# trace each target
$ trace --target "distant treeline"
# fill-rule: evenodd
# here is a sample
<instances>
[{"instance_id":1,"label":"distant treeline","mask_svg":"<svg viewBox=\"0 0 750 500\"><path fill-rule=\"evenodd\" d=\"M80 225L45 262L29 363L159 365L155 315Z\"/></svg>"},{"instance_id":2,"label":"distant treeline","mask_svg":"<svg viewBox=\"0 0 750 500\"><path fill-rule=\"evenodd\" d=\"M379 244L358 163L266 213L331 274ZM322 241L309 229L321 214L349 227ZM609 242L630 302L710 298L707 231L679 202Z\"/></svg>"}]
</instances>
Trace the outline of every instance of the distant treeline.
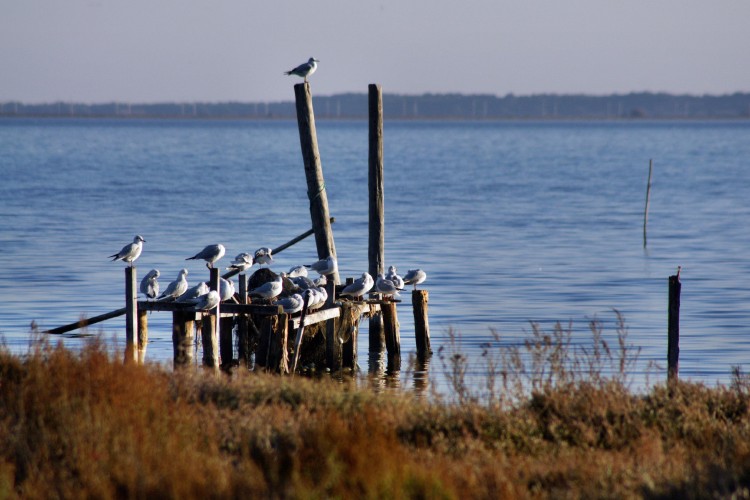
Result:
<instances>
[{"instance_id":1,"label":"distant treeline","mask_svg":"<svg viewBox=\"0 0 750 500\"><path fill-rule=\"evenodd\" d=\"M750 93L736 93L729 95L711 96L674 95L663 93L632 93L601 96L544 94L524 96L508 95L501 97L492 95L436 94L411 95L383 94L384 115L386 119L457 119L480 120L515 119L635 119L640 118L663 119L727 119L750 118ZM245 118L266 119L283 119L296 117L294 101L263 103L224 102L220 103L168 103L136 104L120 103L88 104L61 102L38 104L25 104L18 102L0 102L0 116L74 117L197 118L235 119ZM359 119L367 116L367 95L362 92L313 97L316 117L323 119Z\"/></svg>"}]
</instances>

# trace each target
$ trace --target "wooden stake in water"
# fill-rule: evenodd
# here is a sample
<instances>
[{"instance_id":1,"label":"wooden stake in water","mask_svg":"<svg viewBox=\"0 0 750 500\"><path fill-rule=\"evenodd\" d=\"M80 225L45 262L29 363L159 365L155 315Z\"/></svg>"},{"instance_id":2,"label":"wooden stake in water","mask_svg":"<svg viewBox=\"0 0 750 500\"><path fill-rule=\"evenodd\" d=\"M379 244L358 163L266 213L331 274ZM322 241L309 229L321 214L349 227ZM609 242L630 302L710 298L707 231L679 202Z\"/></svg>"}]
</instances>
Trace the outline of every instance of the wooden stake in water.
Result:
<instances>
[{"instance_id":1,"label":"wooden stake in water","mask_svg":"<svg viewBox=\"0 0 750 500\"><path fill-rule=\"evenodd\" d=\"M369 166L368 181L369 203L369 243L368 247L369 273L375 278L384 271L384 216L383 149L383 115L382 88L376 84L369 84ZM369 321L369 347L371 351L377 352L382 351L385 343L383 320L383 315L379 313L372 316Z\"/></svg>"},{"instance_id":2,"label":"wooden stake in water","mask_svg":"<svg viewBox=\"0 0 750 500\"><path fill-rule=\"evenodd\" d=\"M137 288L136 267L125 267L126 283L126 289L125 293L126 299L126 343L125 362L137 361L138 318L137 295Z\"/></svg>"},{"instance_id":3,"label":"wooden stake in water","mask_svg":"<svg viewBox=\"0 0 750 500\"><path fill-rule=\"evenodd\" d=\"M650 197L653 161L652 158L649 162L649 169L647 185L646 197L644 214L643 231L643 247L646 248L647 244L647 225Z\"/></svg>"},{"instance_id":4,"label":"wooden stake in water","mask_svg":"<svg viewBox=\"0 0 750 500\"><path fill-rule=\"evenodd\" d=\"M678 375L679 355L679 321L681 288L680 275L681 268L678 266L677 274L669 277L669 292L668 315L668 351L667 355L668 367L668 381L677 380Z\"/></svg>"}]
</instances>

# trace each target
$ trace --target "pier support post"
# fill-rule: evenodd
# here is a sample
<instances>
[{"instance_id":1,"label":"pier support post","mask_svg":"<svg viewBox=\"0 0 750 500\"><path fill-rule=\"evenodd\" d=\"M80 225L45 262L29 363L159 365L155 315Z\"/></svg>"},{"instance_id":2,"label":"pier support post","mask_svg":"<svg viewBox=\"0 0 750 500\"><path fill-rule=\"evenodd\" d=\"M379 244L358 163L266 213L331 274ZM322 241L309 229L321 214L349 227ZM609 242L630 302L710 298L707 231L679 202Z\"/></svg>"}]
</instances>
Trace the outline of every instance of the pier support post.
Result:
<instances>
[{"instance_id":1,"label":"pier support post","mask_svg":"<svg viewBox=\"0 0 750 500\"><path fill-rule=\"evenodd\" d=\"M287 341L288 331L288 314L283 313L273 316L264 316L261 321L259 342L256 354L256 370L261 369L265 371L279 372L283 374L289 372L288 363Z\"/></svg>"},{"instance_id":2,"label":"pier support post","mask_svg":"<svg viewBox=\"0 0 750 500\"><path fill-rule=\"evenodd\" d=\"M195 313L191 312L173 311L173 360L175 369L185 366L191 365L193 361L193 351L195 339Z\"/></svg>"},{"instance_id":3,"label":"pier support post","mask_svg":"<svg viewBox=\"0 0 750 500\"><path fill-rule=\"evenodd\" d=\"M412 300L416 342L417 352L418 359L423 359L427 356L432 354L428 317L428 301L429 295L426 290L412 290Z\"/></svg>"},{"instance_id":4,"label":"pier support post","mask_svg":"<svg viewBox=\"0 0 750 500\"><path fill-rule=\"evenodd\" d=\"M145 362L146 353L148 341L148 312L144 310L138 310L138 355L137 359L139 364L144 364Z\"/></svg>"},{"instance_id":5,"label":"pier support post","mask_svg":"<svg viewBox=\"0 0 750 500\"><path fill-rule=\"evenodd\" d=\"M399 371L401 366L400 339L399 323L397 316L396 304L392 302L380 304L383 316L385 340L387 351L387 367L390 372Z\"/></svg>"},{"instance_id":6,"label":"pier support post","mask_svg":"<svg viewBox=\"0 0 750 500\"><path fill-rule=\"evenodd\" d=\"M210 311L202 314L202 325L203 365L208 368L218 369L219 365L219 354L218 337L220 333L220 304ZM210 275L209 286L210 290L220 291L219 272L219 268L210 268Z\"/></svg>"},{"instance_id":7,"label":"pier support post","mask_svg":"<svg viewBox=\"0 0 750 500\"><path fill-rule=\"evenodd\" d=\"M341 370L342 366L342 344L339 340L337 332L337 324L338 320L334 318L327 321L325 329L326 333L326 366L333 372L337 372ZM329 308L334 307L334 303L336 299L336 287L330 280L326 285L326 289L328 293L328 298L324 307Z\"/></svg>"},{"instance_id":8,"label":"pier support post","mask_svg":"<svg viewBox=\"0 0 750 500\"><path fill-rule=\"evenodd\" d=\"M125 361L130 362L137 361L138 318L137 295L137 268L133 267L125 267L125 289L126 311L126 338Z\"/></svg>"},{"instance_id":9,"label":"pier support post","mask_svg":"<svg viewBox=\"0 0 750 500\"><path fill-rule=\"evenodd\" d=\"M382 89L380 85L370 84L368 88L369 92L369 159L368 163L369 227L368 258L369 264L368 272L376 280L377 275L384 272L384 198L383 175L383 114ZM378 352L382 351L385 343L382 314L374 314L369 321L369 347L371 351Z\"/></svg>"},{"instance_id":10,"label":"pier support post","mask_svg":"<svg viewBox=\"0 0 750 500\"><path fill-rule=\"evenodd\" d=\"M330 256L337 258L330 219L327 196L318 146L313 108L312 97L309 83L302 83L294 85L299 133L310 204L310 211L319 259L324 259ZM335 284L340 284L338 271L330 276Z\"/></svg>"},{"instance_id":11,"label":"pier support post","mask_svg":"<svg viewBox=\"0 0 750 500\"><path fill-rule=\"evenodd\" d=\"M238 353L239 365L245 368L249 368L251 356L250 349L249 316L241 313L238 317ZM240 303L247 304L248 298L248 276L244 273L239 274L239 282L238 286L239 290Z\"/></svg>"},{"instance_id":12,"label":"pier support post","mask_svg":"<svg viewBox=\"0 0 750 500\"><path fill-rule=\"evenodd\" d=\"M678 377L679 351L679 324L680 302L681 287L680 276L680 269L678 266L678 271L676 275L669 276L669 293L668 316L668 351L667 355L668 369L668 381L676 381Z\"/></svg>"}]
</instances>

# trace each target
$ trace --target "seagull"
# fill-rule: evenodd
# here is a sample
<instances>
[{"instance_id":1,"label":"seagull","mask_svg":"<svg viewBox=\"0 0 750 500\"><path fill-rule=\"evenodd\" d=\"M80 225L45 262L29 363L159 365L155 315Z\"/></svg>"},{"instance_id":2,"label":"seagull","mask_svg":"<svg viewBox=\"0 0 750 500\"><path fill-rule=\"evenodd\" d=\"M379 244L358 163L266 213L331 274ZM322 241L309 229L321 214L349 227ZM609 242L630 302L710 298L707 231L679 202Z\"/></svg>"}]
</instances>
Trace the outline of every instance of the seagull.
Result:
<instances>
[{"instance_id":1,"label":"seagull","mask_svg":"<svg viewBox=\"0 0 750 500\"><path fill-rule=\"evenodd\" d=\"M140 291L144 294L149 298L153 299L159 294L159 290L160 286L157 280L160 275L160 273L157 269L153 269L145 275L140 284Z\"/></svg>"},{"instance_id":2,"label":"seagull","mask_svg":"<svg viewBox=\"0 0 750 500\"><path fill-rule=\"evenodd\" d=\"M225 268L228 270L236 270L241 273L252 267L253 263L253 258L250 254L245 252L237 255L231 263L229 267Z\"/></svg>"},{"instance_id":3,"label":"seagull","mask_svg":"<svg viewBox=\"0 0 750 500\"><path fill-rule=\"evenodd\" d=\"M384 299L388 296L392 296L396 294L398 290L394 283L390 280L386 279L382 273L378 275L377 279L375 282L375 292L382 294Z\"/></svg>"},{"instance_id":4,"label":"seagull","mask_svg":"<svg viewBox=\"0 0 750 500\"><path fill-rule=\"evenodd\" d=\"M333 256L329 256L325 259L322 259L314 263L309 265L305 265L305 267L315 270L318 274L323 275L330 275L336 273L338 270L337 261Z\"/></svg>"},{"instance_id":5,"label":"seagull","mask_svg":"<svg viewBox=\"0 0 750 500\"><path fill-rule=\"evenodd\" d=\"M321 288L326 286L327 284L327 278L325 275L321 275L321 276L314 280L313 281L314 285Z\"/></svg>"},{"instance_id":6,"label":"seagull","mask_svg":"<svg viewBox=\"0 0 750 500\"><path fill-rule=\"evenodd\" d=\"M290 268L287 274L287 278L303 277L307 277L308 273L307 268L303 265L297 265Z\"/></svg>"},{"instance_id":7,"label":"seagull","mask_svg":"<svg viewBox=\"0 0 750 500\"><path fill-rule=\"evenodd\" d=\"M374 281L369 273L365 272L361 277L356 280L351 284L346 286L338 296L349 296L353 298L361 297L371 290L374 285Z\"/></svg>"},{"instance_id":8,"label":"seagull","mask_svg":"<svg viewBox=\"0 0 750 500\"><path fill-rule=\"evenodd\" d=\"M133 242L123 247L120 252L109 256L113 261L120 260L130 264L130 267L133 267L133 263L140 255L145 241L141 235L136 235L133 240Z\"/></svg>"},{"instance_id":9,"label":"seagull","mask_svg":"<svg viewBox=\"0 0 750 500\"><path fill-rule=\"evenodd\" d=\"M197 285L190 288L181 295L175 300L178 302L195 302L201 297L209 293L210 290L207 282L202 282Z\"/></svg>"},{"instance_id":10,"label":"seagull","mask_svg":"<svg viewBox=\"0 0 750 500\"><path fill-rule=\"evenodd\" d=\"M233 298L235 293L235 288L234 283L230 280L225 279L220 277L220 293L221 301L225 301Z\"/></svg>"},{"instance_id":11,"label":"seagull","mask_svg":"<svg viewBox=\"0 0 750 500\"><path fill-rule=\"evenodd\" d=\"M313 288L316 286L314 282L305 276L298 276L290 278L287 274L287 276L294 285L302 290Z\"/></svg>"},{"instance_id":12,"label":"seagull","mask_svg":"<svg viewBox=\"0 0 750 500\"><path fill-rule=\"evenodd\" d=\"M249 292L250 295L255 295L267 300L271 301L280 294L283 288L283 283L282 276L278 275L274 280L267 282L260 286Z\"/></svg>"},{"instance_id":13,"label":"seagull","mask_svg":"<svg viewBox=\"0 0 750 500\"><path fill-rule=\"evenodd\" d=\"M328 296L326 289L321 287L322 288L315 288L310 290L313 296L314 301L308 305L308 310L316 310L321 308L327 302Z\"/></svg>"},{"instance_id":14,"label":"seagull","mask_svg":"<svg viewBox=\"0 0 750 500\"><path fill-rule=\"evenodd\" d=\"M186 277L188 274L188 270L183 268L178 272L178 278L170 283L165 291L161 295L157 300L163 301L178 298L188 290L188 283Z\"/></svg>"},{"instance_id":15,"label":"seagull","mask_svg":"<svg viewBox=\"0 0 750 500\"><path fill-rule=\"evenodd\" d=\"M257 263L261 266L264 264L269 265L274 263L272 255L272 250L267 247L261 247L255 251L253 262Z\"/></svg>"},{"instance_id":16,"label":"seagull","mask_svg":"<svg viewBox=\"0 0 750 500\"><path fill-rule=\"evenodd\" d=\"M292 375L296 372L296 368L300 354L300 348L303 336L304 326L305 311L303 310L296 335L294 345L294 358L292 371ZM303 292L303 309L304 309L310 305L313 298L313 291L309 289Z\"/></svg>"},{"instance_id":17,"label":"seagull","mask_svg":"<svg viewBox=\"0 0 750 500\"><path fill-rule=\"evenodd\" d=\"M404 285L404 281L402 277L397 274L396 266L390 266L386 275L385 274L385 278L393 282L397 289L403 289Z\"/></svg>"},{"instance_id":18,"label":"seagull","mask_svg":"<svg viewBox=\"0 0 750 500\"><path fill-rule=\"evenodd\" d=\"M307 83L307 77L311 75L316 71L317 67L318 60L311 56L306 63L301 64L293 69L285 72L286 75L295 75L304 78L304 82Z\"/></svg>"},{"instance_id":19,"label":"seagull","mask_svg":"<svg viewBox=\"0 0 750 500\"><path fill-rule=\"evenodd\" d=\"M282 306L285 313L292 314L301 311L303 306L303 299L302 295L298 294L293 294L293 295L278 300L275 304Z\"/></svg>"},{"instance_id":20,"label":"seagull","mask_svg":"<svg viewBox=\"0 0 750 500\"><path fill-rule=\"evenodd\" d=\"M423 270L419 269L410 269L406 274L403 279L404 283L408 285L411 284L414 286L415 291L417 289L417 285L423 283L426 279L426 274Z\"/></svg>"},{"instance_id":21,"label":"seagull","mask_svg":"<svg viewBox=\"0 0 750 500\"><path fill-rule=\"evenodd\" d=\"M198 260L198 259L206 261L206 265L209 269L213 268L213 263L219 260L225 253L225 247L221 244L215 244L213 245L208 245L201 251L192 257L188 258L184 260Z\"/></svg>"},{"instance_id":22,"label":"seagull","mask_svg":"<svg viewBox=\"0 0 750 500\"><path fill-rule=\"evenodd\" d=\"M195 305L195 310L208 311L214 308L218 305L220 301L220 297L218 292L214 290L210 290L207 294L201 296L198 300Z\"/></svg>"}]
</instances>

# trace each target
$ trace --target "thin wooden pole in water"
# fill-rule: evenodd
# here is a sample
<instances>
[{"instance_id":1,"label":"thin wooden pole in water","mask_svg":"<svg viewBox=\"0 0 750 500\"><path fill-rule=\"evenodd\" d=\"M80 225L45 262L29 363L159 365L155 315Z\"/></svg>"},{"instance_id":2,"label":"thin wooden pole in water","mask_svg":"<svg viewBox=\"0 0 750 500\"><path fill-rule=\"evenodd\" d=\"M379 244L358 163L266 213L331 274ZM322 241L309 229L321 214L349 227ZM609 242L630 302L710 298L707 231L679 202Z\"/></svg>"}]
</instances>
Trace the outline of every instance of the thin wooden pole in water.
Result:
<instances>
[{"instance_id":1,"label":"thin wooden pole in water","mask_svg":"<svg viewBox=\"0 0 750 500\"><path fill-rule=\"evenodd\" d=\"M311 218L316 242L316 246L319 259L324 259L330 256L336 258L336 251L331 227L327 196L317 140L312 98L309 82L294 85L297 117L303 161L307 184ZM340 283L338 271L329 276L336 285Z\"/></svg>"},{"instance_id":2,"label":"thin wooden pole in water","mask_svg":"<svg viewBox=\"0 0 750 500\"><path fill-rule=\"evenodd\" d=\"M667 355L668 369L668 381L672 381L677 380L678 376L679 354L679 324L680 302L681 289L680 274L681 267L678 267L677 274L669 277L669 293L668 316L668 351Z\"/></svg>"},{"instance_id":3,"label":"thin wooden pole in water","mask_svg":"<svg viewBox=\"0 0 750 500\"><path fill-rule=\"evenodd\" d=\"M370 83L369 88L369 158L368 167L369 219L369 236L368 249L369 273L374 278L384 271L384 210L383 157L383 114L382 89L380 85ZM379 352L383 350L385 340L382 314L378 313L372 316L369 321L369 347L371 351Z\"/></svg>"},{"instance_id":4,"label":"thin wooden pole in water","mask_svg":"<svg viewBox=\"0 0 750 500\"><path fill-rule=\"evenodd\" d=\"M381 304L381 308L383 316L384 326L385 341L387 348L387 367L389 371L399 371L401 366L400 338L399 325L397 314L396 304L391 302Z\"/></svg>"},{"instance_id":5,"label":"thin wooden pole in water","mask_svg":"<svg viewBox=\"0 0 750 500\"><path fill-rule=\"evenodd\" d=\"M653 161L654 160L650 159L649 164L649 169L647 185L646 197L644 214L643 229L643 247L646 248L647 244L647 225L648 215L650 200L650 196L652 173Z\"/></svg>"},{"instance_id":6,"label":"thin wooden pole in water","mask_svg":"<svg viewBox=\"0 0 750 500\"><path fill-rule=\"evenodd\" d=\"M125 268L125 288L126 310L126 341L125 362L137 361L138 317L137 294L137 268L131 266Z\"/></svg>"},{"instance_id":7,"label":"thin wooden pole in water","mask_svg":"<svg viewBox=\"0 0 750 500\"><path fill-rule=\"evenodd\" d=\"M419 359L423 359L427 356L432 354L428 317L428 305L429 295L427 290L412 290L412 300L415 331L415 336L417 351L417 355Z\"/></svg>"}]
</instances>

